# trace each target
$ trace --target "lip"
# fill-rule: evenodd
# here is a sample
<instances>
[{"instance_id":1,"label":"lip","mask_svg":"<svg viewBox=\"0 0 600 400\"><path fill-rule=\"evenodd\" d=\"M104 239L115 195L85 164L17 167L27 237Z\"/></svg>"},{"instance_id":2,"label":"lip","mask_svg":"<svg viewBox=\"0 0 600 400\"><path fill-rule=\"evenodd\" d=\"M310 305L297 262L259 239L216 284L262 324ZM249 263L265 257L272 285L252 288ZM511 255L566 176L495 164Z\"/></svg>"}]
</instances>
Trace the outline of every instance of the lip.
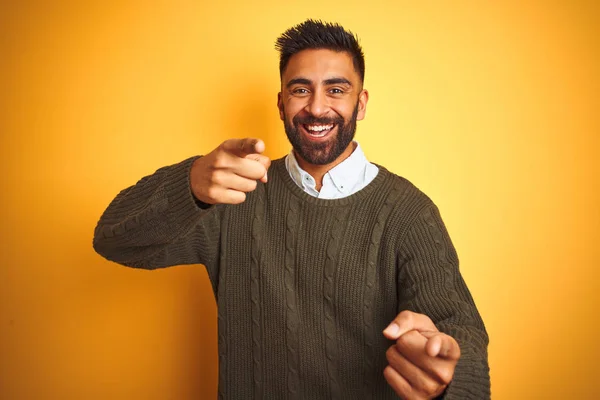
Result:
<instances>
[{"instance_id":1,"label":"lip","mask_svg":"<svg viewBox=\"0 0 600 400\"><path fill-rule=\"evenodd\" d=\"M312 141L319 142L328 140L328 139L336 129L338 124L334 124L333 126L324 136L320 137L313 136L304 126L304 124L300 124L300 127L303 133L306 138Z\"/></svg>"}]
</instances>

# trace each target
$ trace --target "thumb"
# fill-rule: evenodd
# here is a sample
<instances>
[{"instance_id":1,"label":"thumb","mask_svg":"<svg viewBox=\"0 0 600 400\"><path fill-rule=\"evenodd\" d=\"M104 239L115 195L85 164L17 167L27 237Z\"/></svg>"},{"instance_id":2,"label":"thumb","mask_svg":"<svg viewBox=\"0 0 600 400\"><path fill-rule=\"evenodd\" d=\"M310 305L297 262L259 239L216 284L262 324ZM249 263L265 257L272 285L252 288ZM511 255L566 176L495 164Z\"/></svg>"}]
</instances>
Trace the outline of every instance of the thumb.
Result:
<instances>
[{"instance_id":1,"label":"thumb","mask_svg":"<svg viewBox=\"0 0 600 400\"><path fill-rule=\"evenodd\" d=\"M405 333L412 330L416 330L420 332L427 331L432 331L437 332L438 330L435 325L428 316L410 311L406 310L398 314L394 320L390 324L383 332L385 337L391 340L396 340Z\"/></svg>"}]
</instances>

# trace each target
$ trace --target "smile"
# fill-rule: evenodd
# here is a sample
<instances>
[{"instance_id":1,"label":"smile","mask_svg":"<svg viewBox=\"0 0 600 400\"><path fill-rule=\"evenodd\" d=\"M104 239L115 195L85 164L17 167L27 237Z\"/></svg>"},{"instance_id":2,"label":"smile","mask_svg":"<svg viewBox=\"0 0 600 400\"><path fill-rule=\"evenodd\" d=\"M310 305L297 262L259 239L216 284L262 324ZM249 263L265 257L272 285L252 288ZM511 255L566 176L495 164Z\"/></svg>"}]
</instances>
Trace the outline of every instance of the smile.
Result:
<instances>
[{"instance_id":1,"label":"smile","mask_svg":"<svg viewBox=\"0 0 600 400\"><path fill-rule=\"evenodd\" d=\"M302 126L307 133L309 137L317 139L322 138L328 135L334 128L336 124L303 124Z\"/></svg>"}]
</instances>

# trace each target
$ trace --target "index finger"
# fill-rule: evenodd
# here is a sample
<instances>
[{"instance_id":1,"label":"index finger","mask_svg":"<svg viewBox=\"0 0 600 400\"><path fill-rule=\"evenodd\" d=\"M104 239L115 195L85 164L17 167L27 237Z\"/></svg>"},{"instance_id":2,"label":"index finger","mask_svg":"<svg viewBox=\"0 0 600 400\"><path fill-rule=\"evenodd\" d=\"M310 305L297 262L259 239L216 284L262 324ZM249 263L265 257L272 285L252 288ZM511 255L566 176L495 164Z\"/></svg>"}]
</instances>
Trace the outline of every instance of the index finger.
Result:
<instances>
[{"instance_id":1,"label":"index finger","mask_svg":"<svg viewBox=\"0 0 600 400\"><path fill-rule=\"evenodd\" d=\"M222 147L224 150L239 157L244 157L250 154L258 154L262 153L265 149L265 145L263 141L259 139L255 138L245 138L243 139L231 139L223 142Z\"/></svg>"},{"instance_id":2,"label":"index finger","mask_svg":"<svg viewBox=\"0 0 600 400\"><path fill-rule=\"evenodd\" d=\"M441 354L432 355L432 351L428 347L436 341L443 347L450 346L450 342L445 341L444 335L448 339L452 339L451 337L439 332L419 332L415 330L408 332L400 337L397 341L394 347L399 353L411 363L439 382L447 385L451 381L455 365L458 359L455 352L452 356L441 355ZM459 350L456 347L453 352ZM441 347L438 351L442 350Z\"/></svg>"},{"instance_id":3,"label":"index finger","mask_svg":"<svg viewBox=\"0 0 600 400\"><path fill-rule=\"evenodd\" d=\"M460 357L460 347L454 338L441 332L422 332L422 335L429 339L426 345L427 354L433 357L437 356L451 360L458 360Z\"/></svg>"}]
</instances>

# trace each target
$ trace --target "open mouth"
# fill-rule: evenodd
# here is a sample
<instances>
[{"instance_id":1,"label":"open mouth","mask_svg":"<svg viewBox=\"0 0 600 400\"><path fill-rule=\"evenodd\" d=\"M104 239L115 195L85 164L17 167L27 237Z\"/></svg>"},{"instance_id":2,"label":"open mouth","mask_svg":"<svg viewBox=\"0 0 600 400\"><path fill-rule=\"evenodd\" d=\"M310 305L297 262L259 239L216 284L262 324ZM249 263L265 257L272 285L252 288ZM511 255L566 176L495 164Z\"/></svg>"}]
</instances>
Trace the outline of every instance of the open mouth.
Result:
<instances>
[{"instance_id":1,"label":"open mouth","mask_svg":"<svg viewBox=\"0 0 600 400\"><path fill-rule=\"evenodd\" d=\"M320 139L326 137L335 128L336 124L302 124L303 129L309 138L316 139Z\"/></svg>"}]
</instances>

